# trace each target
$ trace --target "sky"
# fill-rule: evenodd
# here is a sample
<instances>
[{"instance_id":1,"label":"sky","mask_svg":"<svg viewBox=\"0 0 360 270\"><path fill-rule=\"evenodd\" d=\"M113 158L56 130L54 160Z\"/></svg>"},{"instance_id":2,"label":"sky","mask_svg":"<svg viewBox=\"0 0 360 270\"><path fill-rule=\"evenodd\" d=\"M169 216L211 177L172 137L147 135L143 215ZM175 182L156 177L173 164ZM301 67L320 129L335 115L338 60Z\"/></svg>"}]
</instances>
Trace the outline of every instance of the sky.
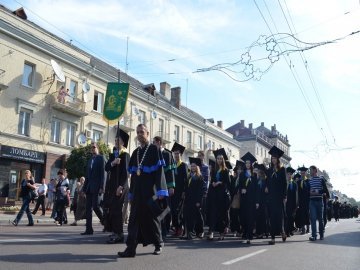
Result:
<instances>
[{"instance_id":1,"label":"sky","mask_svg":"<svg viewBox=\"0 0 360 270\"><path fill-rule=\"evenodd\" d=\"M291 145L290 152L292 167L315 165L329 173L333 188L360 202L360 169L357 161L360 156L360 126L356 118L360 115L360 32L360 0L242 0L172 0L112 1L74 0L27 0L21 1L7 0L0 3L13 11L22 6L28 15L28 19L93 55L124 71L145 84L152 83L159 89L160 82L167 81L172 87L181 86L182 105L186 106L205 117L223 121L225 129L244 119L246 125L252 122L255 128L263 122L268 129L275 124L279 132L287 136Z\"/></svg>"}]
</instances>

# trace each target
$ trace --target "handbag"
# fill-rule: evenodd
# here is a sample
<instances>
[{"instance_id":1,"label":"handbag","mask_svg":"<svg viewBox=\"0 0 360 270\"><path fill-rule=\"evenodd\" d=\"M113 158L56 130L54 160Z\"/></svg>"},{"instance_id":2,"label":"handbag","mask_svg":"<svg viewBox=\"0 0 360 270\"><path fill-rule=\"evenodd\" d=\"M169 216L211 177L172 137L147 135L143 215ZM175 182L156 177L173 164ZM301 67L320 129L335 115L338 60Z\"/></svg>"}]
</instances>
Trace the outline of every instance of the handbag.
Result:
<instances>
[{"instance_id":1,"label":"handbag","mask_svg":"<svg viewBox=\"0 0 360 270\"><path fill-rule=\"evenodd\" d=\"M233 197L232 203L231 204L231 208L235 209L239 209L240 207L240 194L238 191Z\"/></svg>"},{"instance_id":2,"label":"handbag","mask_svg":"<svg viewBox=\"0 0 360 270\"><path fill-rule=\"evenodd\" d=\"M37 192L35 190L31 189L29 192L30 198L32 200L37 198L38 196Z\"/></svg>"}]
</instances>

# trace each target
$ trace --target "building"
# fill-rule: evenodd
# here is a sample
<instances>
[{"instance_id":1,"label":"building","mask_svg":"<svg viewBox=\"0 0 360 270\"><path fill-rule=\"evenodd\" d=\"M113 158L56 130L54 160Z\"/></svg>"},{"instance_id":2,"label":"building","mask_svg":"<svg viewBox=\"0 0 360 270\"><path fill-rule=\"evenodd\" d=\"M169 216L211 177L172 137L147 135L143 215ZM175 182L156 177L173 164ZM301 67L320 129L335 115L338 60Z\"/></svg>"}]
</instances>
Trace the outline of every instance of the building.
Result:
<instances>
[{"instance_id":1,"label":"building","mask_svg":"<svg viewBox=\"0 0 360 270\"><path fill-rule=\"evenodd\" d=\"M234 137L234 139L240 142L240 147L243 153L249 152L253 154L257 159L259 163L270 164L270 156L268 153L272 146L274 145L283 151L284 151L284 155L282 156L281 161L285 166L289 165L291 160L290 153L290 146L289 141L287 135L283 136L276 128L275 123L270 129L266 128L264 122L260 123L262 124L256 128L253 128L253 124L251 122L246 128L245 124L245 120L241 120L239 123L235 124L227 129L225 130L231 133Z\"/></svg>"},{"instance_id":2,"label":"building","mask_svg":"<svg viewBox=\"0 0 360 270\"><path fill-rule=\"evenodd\" d=\"M159 92L154 84L144 84L88 53L49 32L28 20L24 10L20 9L13 12L0 5L0 107L1 111L0 132L0 186L1 196L17 197L20 181L24 176L24 171L28 169L32 171L36 182L40 182L42 177L55 178L58 170L64 167L66 159L73 148L85 145L91 141L103 140L112 148L117 125L108 126L102 115L106 90L107 82L121 81L130 83L130 91L126 109L120 121L121 128L130 133L130 140L128 149L131 153L137 146L135 128L140 123L146 124L150 129L151 137L161 136L169 149L175 141L187 147L183 160L201 150L205 151L207 159L214 158L211 151L224 146L233 165L240 156L240 143L233 139L232 134L224 130L220 120L216 125L195 112L181 105L181 87L172 87L166 82L161 83Z\"/></svg>"}]
</instances>

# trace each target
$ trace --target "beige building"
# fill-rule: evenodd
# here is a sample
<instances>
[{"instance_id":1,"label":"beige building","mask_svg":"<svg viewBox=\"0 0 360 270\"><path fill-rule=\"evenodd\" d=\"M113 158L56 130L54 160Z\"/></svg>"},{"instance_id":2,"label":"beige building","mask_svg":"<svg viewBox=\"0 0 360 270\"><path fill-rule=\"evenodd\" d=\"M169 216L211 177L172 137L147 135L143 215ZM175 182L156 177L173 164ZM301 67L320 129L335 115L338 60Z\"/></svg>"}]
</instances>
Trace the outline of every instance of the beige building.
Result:
<instances>
[{"instance_id":1,"label":"beige building","mask_svg":"<svg viewBox=\"0 0 360 270\"><path fill-rule=\"evenodd\" d=\"M183 160L204 149L207 159L213 158L212 150L224 147L233 165L240 155L240 143L233 139L232 134L223 130L221 120L216 125L195 112L181 105L181 87L172 88L167 82L161 83L158 92L153 84L145 85L95 57L27 20L25 12L21 9L13 12L0 5L0 168L0 196L14 197L25 170L29 169L33 172L36 182L40 182L41 177L54 178L59 168L63 167L67 156L73 148L85 145L91 140L95 141L102 139L112 147L117 125L108 126L102 115L107 83L119 80L130 83L130 92L126 110L120 121L121 127L130 133L129 151L132 152L137 146L135 128L140 123L144 123L150 128L151 136L162 136L168 148L172 147L174 140L187 147Z\"/></svg>"}]
</instances>

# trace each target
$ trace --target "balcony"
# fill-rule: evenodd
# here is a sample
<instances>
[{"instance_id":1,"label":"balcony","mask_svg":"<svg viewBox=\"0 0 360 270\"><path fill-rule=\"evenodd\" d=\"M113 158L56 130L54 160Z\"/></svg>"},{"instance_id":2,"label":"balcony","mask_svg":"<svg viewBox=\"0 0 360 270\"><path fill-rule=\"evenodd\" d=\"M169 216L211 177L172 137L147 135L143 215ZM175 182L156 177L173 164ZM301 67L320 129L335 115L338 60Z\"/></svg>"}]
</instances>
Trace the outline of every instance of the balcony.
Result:
<instances>
[{"instance_id":1,"label":"balcony","mask_svg":"<svg viewBox=\"0 0 360 270\"><path fill-rule=\"evenodd\" d=\"M86 103L78 99L73 99L73 101L71 101L68 99L66 99L64 103L59 102L54 100L54 101L52 104L52 108L65 113L73 115L79 117L87 116L88 114L89 113L85 112L85 107Z\"/></svg>"},{"instance_id":2,"label":"balcony","mask_svg":"<svg viewBox=\"0 0 360 270\"><path fill-rule=\"evenodd\" d=\"M200 150L197 145L198 144L190 143L186 143L185 147L187 148L185 150L190 153L196 153Z\"/></svg>"},{"instance_id":3,"label":"balcony","mask_svg":"<svg viewBox=\"0 0 360 270\"><path fill-rule=\"evenodd\" d=\"M155 133L155 136L158 136L162 138L163 142L163 144L167 144L171 143L170 137L169 133L166 133L162 131L159 131Z\"/></svg>"}]
</instances>

